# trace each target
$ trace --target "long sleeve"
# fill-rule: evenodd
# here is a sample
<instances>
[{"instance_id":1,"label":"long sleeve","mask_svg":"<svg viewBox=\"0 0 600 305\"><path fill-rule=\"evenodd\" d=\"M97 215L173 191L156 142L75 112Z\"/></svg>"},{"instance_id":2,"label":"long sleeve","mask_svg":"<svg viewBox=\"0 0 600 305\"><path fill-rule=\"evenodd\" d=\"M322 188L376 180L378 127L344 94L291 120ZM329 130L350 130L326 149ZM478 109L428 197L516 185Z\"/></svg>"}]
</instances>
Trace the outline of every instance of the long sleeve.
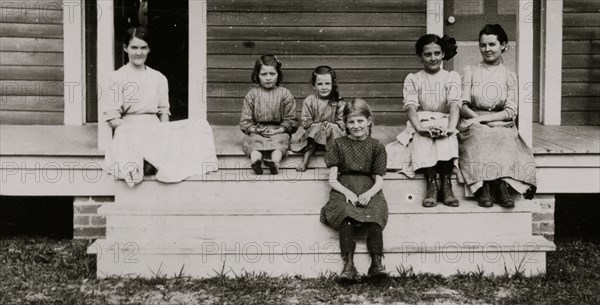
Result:
<instances>
[{"instance_id":1,"label":"long sleeve","mask_svg":"<svg viewBox=\"0 0 600 305\"><path fill-rule=\"evenodd\" d=\"M312 107L311 103L313 100L311 96L309 96L304 99L303 103L302 114L301 122L304 129L307 130L314 121L313 119L314 113L313 115Z\"/></svg>"},{"instance_id":2,"label":"long sleeve","mask_svg":"<svg viewBox=\"0 0 600 305\"><path fill-rule=\"evenodd\" d=\"M466 66L463 71L462 80L462 104L470 104L472 100L472 79L473 75L471 66Z\"/></svg>"},{"instance_id":3,"label":"long sleeve","mask_svg":"<svg viewBox=\"0 0 600 305\"><path fill-rule=\"evenodd\" d=\"M449 81L446 85L446 102L449 107L452 103L456 104L460 107L462 103L463 96L462 91L461 79L460 75L456 72L450 71L449 77Z\"/></svg>"},{"instance_id":4,"label":"long sleeve","mask_svg":"<svg viewBox=\"0 0 600 305\"><path fill-rule=\"evenodd\" d=\"M419 106L419 94L417 85L415 83L415 78L416 78L415 74L409 73L405 79L403 86L404 107L402 108L405 110L410 106L415 106L418 110Z\"/></svg>"},{"instance_id":5,"label":"long sleeve","mask_svg":"<svg viewBox=\"0 0 600 305\"><path fill-rule=\"evenodd\" d=\"M518 79L516 73L510 71L507 76L507 98L505 104L504 110L506 113L509 120L515 120L518 112Z\"/></svg>"},{"instance_id":6,"label":"long sleeve","mask_svg":"<svg viewBox=\"0 0 600 305\"><path fill-rule=\"evenodd\" d=\"M171 115L170 111L169 96L168 80L165 76L161 74L160 79L158 85L158 114L166 114L170 116Z\"/></svg>"},{"instance_id":7,"label":"long sleeve","mask_svg":"<svg viewBox=\"0 0 600 305\"><path fill-rule=\"evenodd\" d=\"M341 100L339 102L338 100L338 105L335 111L335 123L339 126L341 130L345 132L346 129L345 126L343 114L344 109L346 104L345 101Z\"/></svg>"},{"instance_id":8,"label":"long sleeve","mask_svg":"<svg viewBox=\"0 0 600 305\"><path fill-rule=\"evenodd\" d=\"M298 128L298 120L296 114L296 103L294 98L288 90L285 91L288 91L284 94L282 102L283 104L283 120L280 125L288 134L292 134L296 132Z\"/></svg>"},{"instance_id":9,"label":"long sleeve","mask_svg":"<svg viewBox=\"0 0 600 305\"><path fill-rule=\"evenodd\" d=\"M100 101L103 109L102 114L102 120L109 121L116 118L121 118L122 114L123 99L122 98L123 94L121 94L121 85L115 72L111 72L108 76L107 80L105 84L104 88L102 88L101 97Z\"/></svg>"},{"instance_id":10,"label":"long sleeve","mask_svg":"<svg viewBox=\"0 0 600 305\"><path fill-rule=\"evenodd\" d=\"M251 127L256 125L256 121L254 117L254 106L255 102L254 97L251 90L244 99L240 122L239 125L242 130L246 135Z\"/></svg>"}]
</instances>

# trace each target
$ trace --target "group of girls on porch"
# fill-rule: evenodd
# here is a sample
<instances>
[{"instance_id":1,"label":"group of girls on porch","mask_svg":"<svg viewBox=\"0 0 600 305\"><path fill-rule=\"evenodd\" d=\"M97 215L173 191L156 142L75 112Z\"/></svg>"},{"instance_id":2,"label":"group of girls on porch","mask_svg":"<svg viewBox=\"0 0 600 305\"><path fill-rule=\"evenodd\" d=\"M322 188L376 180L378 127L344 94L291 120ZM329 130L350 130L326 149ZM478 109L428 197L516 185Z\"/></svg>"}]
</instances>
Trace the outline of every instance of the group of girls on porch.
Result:
<instances>
[{"instance_id":1,"label":"group of girls on porch","mask_svg":"<svg viewBox=\"0 0 600 305\"><path fill-rule=\"evenodd\" d=\"M456 53L456 42L447 36L443 38L430 34L422 36L415 44L416 53L423 65L423 69L406 77L403 90L405 109L408 115L406 127L393 143L386 145L371 137L375 119L367 102L357 98L346 101L340 97L336 72L330 66L318 66L309 77L316 92L303 100L301 123L305 133L295 142L291 143L292 135L298 130L299 122L296 116L296 103L292 93L281 85L283 74L281 61L274 55L262 55L256 61L250 78L256 85L245 96L239 125L245 136L242 149L249 156L252 170L257 174L263 174L263 164L271 174L277 174L281 160L290 149L304 153L303 162L295 169L301 172L306 170L315 151L325 150L324 164L330 169L329 183L331 187L329 200L321 210L321 221L338 231L344 264L340 279L353 280L358 274L353 262L356 231L367 231L367 246L371 257L370 276L385 276L385 269L382 264L383 244L382 232L387 223L388 209L382 189L385 171L399 171L412 178L416 172L425 175L427 189L421 205L434 208L439 201L448 206L457 207L459 202L452 190L451 177L457 164L457 175L475 195L480 206L489 207L496 203L504 207L515 207L508 186L530 198L535 194L536 176L526 169L534 164L532 152L519 135L514 123L517 113L517 76L503 64L501 54L508 50L508 37L500 25L486 25L479 34L479 47L483 61L475 65L466 67L462 74L442 69L442 61L451 59ZM167 86L163 75L143 65L149 49L146 38L133 32L125 42L124 47L129 56L129 64L110 75L126 84L128 78L142 79L143 89L151 97L142 101L110 103L104 115L117 134L125 123L149 123L168 120ZM211 135L204 134L202 147L189 147L187 153L205 155L215 154ZM158 156L151 163L161 172L166 163L161 163L163 148L156 140L148 149L156 151L150 156ZM181 144L196 136L193 128ZM496 171L489 171L486 164L494 164ZM491 94L485 90L491 86L498 91ZM120 154L124 153L122 147L112 149ZM164 131L165 138L175 135ZM132 139L125 136L122 144ZM205 169L195 169L201 175Z\"/></svg>"}]
</instances>

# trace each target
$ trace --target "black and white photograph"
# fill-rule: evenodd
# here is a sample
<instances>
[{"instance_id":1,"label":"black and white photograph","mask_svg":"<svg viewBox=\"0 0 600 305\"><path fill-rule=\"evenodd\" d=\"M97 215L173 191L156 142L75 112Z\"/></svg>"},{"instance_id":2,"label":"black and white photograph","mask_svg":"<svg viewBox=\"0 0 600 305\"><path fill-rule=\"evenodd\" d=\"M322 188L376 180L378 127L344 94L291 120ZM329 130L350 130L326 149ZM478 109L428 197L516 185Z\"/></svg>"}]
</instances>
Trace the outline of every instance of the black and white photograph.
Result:
<instances>
[{"instance_id":1,"label":"black and white photograph","mask_svg":"<svg viewBox=\"0 0 600 305\"><path fill-rule=\"evenodd\" d=\"M600 0L0 0L0 304L126 304L394 304L398 305L527 304L600 304Z\"/></svg>"}]
</instances>

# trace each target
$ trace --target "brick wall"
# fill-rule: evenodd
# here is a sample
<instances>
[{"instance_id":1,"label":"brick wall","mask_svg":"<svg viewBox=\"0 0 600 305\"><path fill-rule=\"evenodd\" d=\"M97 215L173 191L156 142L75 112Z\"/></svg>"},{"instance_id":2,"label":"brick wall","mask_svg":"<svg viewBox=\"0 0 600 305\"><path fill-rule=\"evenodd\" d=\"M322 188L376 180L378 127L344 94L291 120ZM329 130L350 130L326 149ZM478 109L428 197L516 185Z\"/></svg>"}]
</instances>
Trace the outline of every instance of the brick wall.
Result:
<instances>
[{"instance_id":1,"label":"brick wall","mask_svg":"<svg viewBox=\"0 0 600 305\"><path fill-rule=\"evenodd\" d=\"M103 197L97 196L91 197L74 197L73 220L73 239L92 239L105 238L106 232L106 218L103 216L97 215L98 208L104 204L110 204L114 203L114 197L110 196Z\"/></svg>"},{"instance_id":2,"label":"brick wall","mask_svg":"<svg viewBox=\"0 0 600 305\"><path fill-rule=\"evenodd\" d=\"M555 208L555 195L537 195L532 201L540 208L533 211L532 216L532 230L534 235L541 235L548 239L548 240L553 241L555 232L554 214Z\"/></svg>"}]
</instances>

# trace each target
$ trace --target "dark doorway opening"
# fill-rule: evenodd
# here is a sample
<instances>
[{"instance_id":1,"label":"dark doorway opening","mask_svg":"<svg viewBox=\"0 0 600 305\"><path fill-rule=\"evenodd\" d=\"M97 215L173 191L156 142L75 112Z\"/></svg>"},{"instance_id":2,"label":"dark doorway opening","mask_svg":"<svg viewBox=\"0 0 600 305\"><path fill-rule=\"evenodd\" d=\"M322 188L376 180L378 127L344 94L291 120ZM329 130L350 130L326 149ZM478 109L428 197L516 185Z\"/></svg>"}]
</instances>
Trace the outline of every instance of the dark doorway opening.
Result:
<instances>
[{"instance_id":1,"label":"dark doorway opening","mask_svg":"<svg viewBox=\"0 0 600 305\"><path fill-rule=\"evenodd\" d=\"M51 197L17 196L2 196L0 203L0 238L16 236L39 236L63 239L69 239L73 237L73 197Z\"/></svg>"}]
</instances>

